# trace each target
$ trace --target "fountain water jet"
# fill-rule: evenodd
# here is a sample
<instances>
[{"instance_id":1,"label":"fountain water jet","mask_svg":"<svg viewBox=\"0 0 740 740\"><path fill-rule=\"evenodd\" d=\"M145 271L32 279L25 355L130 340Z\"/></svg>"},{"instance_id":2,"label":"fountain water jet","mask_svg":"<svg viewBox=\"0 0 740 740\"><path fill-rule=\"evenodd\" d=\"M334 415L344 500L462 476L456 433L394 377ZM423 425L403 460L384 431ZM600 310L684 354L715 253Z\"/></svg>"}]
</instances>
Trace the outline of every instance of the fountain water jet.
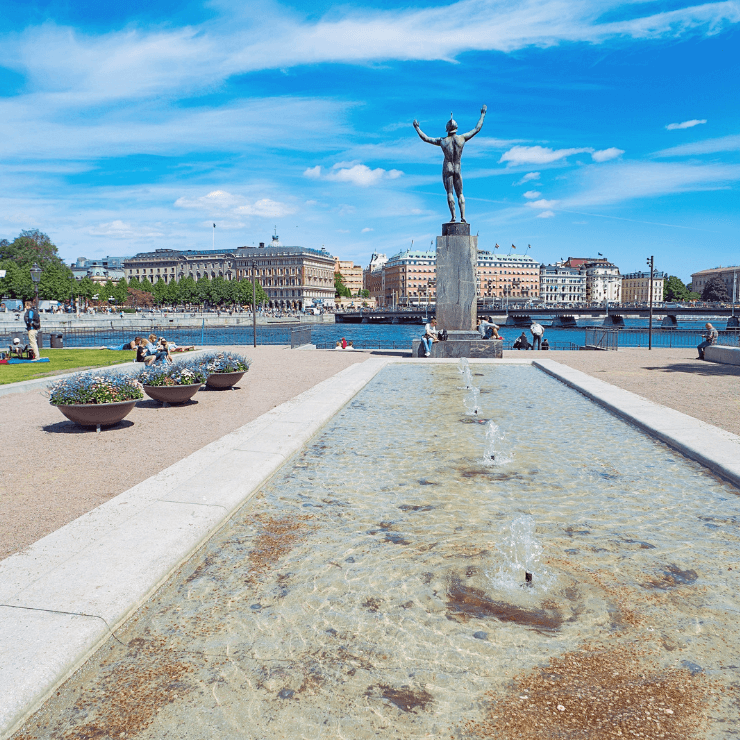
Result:
<instances>
[{"instance_id":1,"label":"fountain water jet","mask_svg":"<svg viewBox=\"0 0 740 740\"><path fill-rule=\"evenodd\" d=\"M480 415L481 410L479 404L480 389L471 385L464 399L464 403L467 415L476 416Z\"/></svg>"},{"instance_id":2,"label":"fountain water jet","mask_svg":"<svg viewBox=\"0 0 740 740\"><path fill-rule=\"evenodd\" d=\"M489 466L498 466L511 462L512 456L505 451L502 444L504 442L505 436L498 425L493 420L489 420L486 424L486 439L483 456L483 464Z\"/></svg>"}]
</instances>

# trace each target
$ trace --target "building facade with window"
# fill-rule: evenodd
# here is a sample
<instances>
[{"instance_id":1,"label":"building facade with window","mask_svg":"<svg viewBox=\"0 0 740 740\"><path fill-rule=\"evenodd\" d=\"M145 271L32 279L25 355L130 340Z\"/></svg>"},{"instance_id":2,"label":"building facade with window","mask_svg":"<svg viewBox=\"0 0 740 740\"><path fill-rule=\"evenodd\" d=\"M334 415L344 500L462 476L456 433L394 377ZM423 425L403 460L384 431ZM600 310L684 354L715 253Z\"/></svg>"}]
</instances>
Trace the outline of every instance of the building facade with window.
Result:
<instances>
[{"instance_id":1,"label":"building facade with window","mask_svg":"<svg viewBox=\"0 0 740 740\"><path fill-rule=\"evenodd\" d=\"M384 274L383 267L387 263L388 259L386 255L381 253L373 253L370 260L368 267L363 270L363 288L369 292L370 298L373 298L378 306L383 305L382 301L384 294Z\"/></svg>"},{"instance_id":2,"label":"building facade with window","mask_svg":"<svg viewBox=\"0 0 740 740\"><path fill-rule=\"evenodd\" d=\"M513 298L527 301L538 300L540 296L540 263L527 255L500 255L479 249L477 257L477 295L484 299L492 299Z\"/></svg>"},{"instance_id":3,"label":"building facade with window","mask_svg":"<svg viewBox=\"0 0 740 740\"><path fill-rule=\"evenodd\" d=\"M626 273L622 278L622 303L650 303L650 271ZM664 284L667 276L664 272L654 271L653 276L653 293L652 300L654 303L663 302L663 294Z\"/></svg>"},{"instance_id":4,"label":"building facade with window","mask_svg":"<svg viewBox=\"0 0 740 740\"><path fill-rule=\"evenodd\" d=\"M234 253L236 278L252 280L254 274L268 296L270 307L302 310L308 306L318 303L333 305L335 296L334 279L334 258L326 251L297 246L283 246L277 236L273 236L271 244L267 247L261 242L259 247L241 247Z\"/></svg>"},{"instance_id":5,"label":"building facade with window","mask_svg":"<svg viewBox=\"0 0 740 740\"><path fill-rule=\"evenodd\" d=\"M586 276L574 267L567 267L561 264L540 266L540 297L543 302L556 306L583 304L586 300Z\"/></svg>"},{"instance_id":6,"label":"building facade with window","mask_svg":"<svg viewBox=\"0 0 740 740\"><path fill-rule=\"evenodd\" d=\"M160 278L166 283L180 280L186 277L191 277L196 281L203 277L210 279L221 277L228 280L235 279L234 252L227 250L184 250L158 249L151 252L142 252L124 261L124 271L128 280L135 278L140 281L146 278L154 285Z\"/></svg>"},{"instance_id":7,"label":"building facade with window","mask_svg":"<svg viewBox=\"0 0 740 740\"><path fill-rule=\"evenodd\" d=\"M736 300L740 297L740 266L730 266L728 267L720 267L699 271L691 274L691 290L701 294L708 281L715 277L719 277L725 284L728 296L732 300L734 294ZM733 287L736 278L738 280L737 287L733 294Z\"/></svg>"},{"instance_id":8,"label":"building facade with window","mask_svg":"<svg viewBox=\"0 0 740 740\"><path fill-rule=\"evenodd\" d=\"M622 277L617 266L611 263L600 261L587 262L580 267L580 272L586 277L586 303L622 302Z\"/></svg>"},{"instance_id":9,"label":"building facade with window","mask_svg":"<svg viewBox=\"0 0 740 740\"><path fill-rule=\"evenodd\" d=\"M337 257L334 257L334 273L340 275L344 284L350 291L353 296L357 296L363 288L363 269L361 265L357 265L351 260L341 260Z\"/></svg>"},{"instance_id":10,"label":"building facade with window","mask_svg":"<svg viewBox=\"0 0 740 740\"><path fill-rule=\"evenodd\" d=\"M419 305L432 302L436 296L436 250L413 250L409 249L392 256L383 266L383 292L379 299L379 305L389 308L401 305Z\"/></svg>"}]
</instances>

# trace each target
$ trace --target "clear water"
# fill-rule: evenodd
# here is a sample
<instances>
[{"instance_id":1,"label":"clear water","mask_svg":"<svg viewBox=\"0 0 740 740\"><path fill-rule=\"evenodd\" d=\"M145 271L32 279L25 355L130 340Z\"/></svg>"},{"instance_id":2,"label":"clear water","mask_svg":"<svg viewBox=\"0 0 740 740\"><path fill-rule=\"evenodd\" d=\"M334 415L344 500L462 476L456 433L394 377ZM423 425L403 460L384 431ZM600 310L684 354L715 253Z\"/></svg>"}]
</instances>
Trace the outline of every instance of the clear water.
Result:
<instances>
[{"instance_id":1,"label":"clear water","mask_svg":"<svg viewBox=\"0 0 740 740\"><path fill-rule=\"evenodd\" d=\"M480 394L480 419L467 415L456 365L393 366L384 370L119 631L120 642L111 640L26 727L24 738L53 737L222 738L466 738L465 723L479 721L495 702L522 693L522 675L584 645L636 646L662 669L681 669L687 683L711 678L719 688L703 738L738 737L738 709L729 688L739 680L740 614L738 547L740 536L739 491L530 366L470 366ZM490 419L504 436L510 461L493 467L483 462ZM534 573L531 587L524 584L526 570Z\"/></svg>"}]
</instances>

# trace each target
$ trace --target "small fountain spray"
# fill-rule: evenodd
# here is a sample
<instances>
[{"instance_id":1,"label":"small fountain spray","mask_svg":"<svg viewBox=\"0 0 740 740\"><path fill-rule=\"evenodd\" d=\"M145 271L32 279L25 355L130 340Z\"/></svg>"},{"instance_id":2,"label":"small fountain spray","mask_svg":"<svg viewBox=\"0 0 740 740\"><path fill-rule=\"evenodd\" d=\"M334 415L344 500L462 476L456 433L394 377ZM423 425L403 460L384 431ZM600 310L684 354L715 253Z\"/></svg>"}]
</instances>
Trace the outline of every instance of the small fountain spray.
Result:
<instances>
[{"instance_id":1,"label":"small fountain spray","mask_svg":"<svg viewBox=\"0 0 740 740\"><path fill-rule=\"evenodd\" d=\"M509 528L509 536L504 538L499 549L503 557L503 561L498 571L492 578L497 587L512 592L523 587L528 587L540 590L549 588L552 578L541 563L541 557L543 550L535 535L536 525L534 518L528 515L521 515L512 521Z\"/></svg>"},{"instance_id":2,"label":"small fountain spray","mask_svg":"<svg viewBox=\"0 0 740 740\"><path fill-rule=\"evenodd\" d=\"M471 385L464 399L464 403L466 410L466 414L470 416L480 416L479 396L480 394L480 389Z\"/></svg>"},{"instance_id":3,"label":"small fountain spray","mask_svg":"<svg viewBox=\"0 0 740 740\"><path fill-rule=\"evenodd\" d=\"M460 358L458 365L458 371L462 375L464 384L463 389L471 389L473 386L472 374L470 368L469 363L467 358Z\"/></svg>"},{"instance_id":4,"label":"small fountain spray","mask_svg":"<svg viewBox=\"0 0 740 740\"><path fill-rule=\"evenodd\" d=\"M483 455L483 464L489 466L499 466L511 462L512 458L510 454L506 451L504 444L505 438L504 434L494 420L490 420L486 422L486 428L485 443Z\"/></svg>"}]
</instances>

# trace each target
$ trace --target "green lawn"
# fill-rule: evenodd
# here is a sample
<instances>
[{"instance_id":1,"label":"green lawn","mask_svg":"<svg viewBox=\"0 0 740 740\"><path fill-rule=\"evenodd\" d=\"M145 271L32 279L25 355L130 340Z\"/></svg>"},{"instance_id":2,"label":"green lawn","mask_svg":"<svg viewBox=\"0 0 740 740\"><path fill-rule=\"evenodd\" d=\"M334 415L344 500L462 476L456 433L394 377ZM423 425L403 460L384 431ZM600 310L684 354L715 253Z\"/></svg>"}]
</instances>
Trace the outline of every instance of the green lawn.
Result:
<instances>
[{"instance_id":1,"label":"green lawn","mask_svg":"<svg viewBox=\"0 0 740 740\"><path fill-rule=\"evenodd\" d=\"M0 364L0 384L7 384L37 378L48 377L72 371L112 365L133 361L136 353L132 351L117 351L93 349L41 349L41 355L50 359L49 363L32 363L17 365Z\"/></svg>"}]
</instances>

